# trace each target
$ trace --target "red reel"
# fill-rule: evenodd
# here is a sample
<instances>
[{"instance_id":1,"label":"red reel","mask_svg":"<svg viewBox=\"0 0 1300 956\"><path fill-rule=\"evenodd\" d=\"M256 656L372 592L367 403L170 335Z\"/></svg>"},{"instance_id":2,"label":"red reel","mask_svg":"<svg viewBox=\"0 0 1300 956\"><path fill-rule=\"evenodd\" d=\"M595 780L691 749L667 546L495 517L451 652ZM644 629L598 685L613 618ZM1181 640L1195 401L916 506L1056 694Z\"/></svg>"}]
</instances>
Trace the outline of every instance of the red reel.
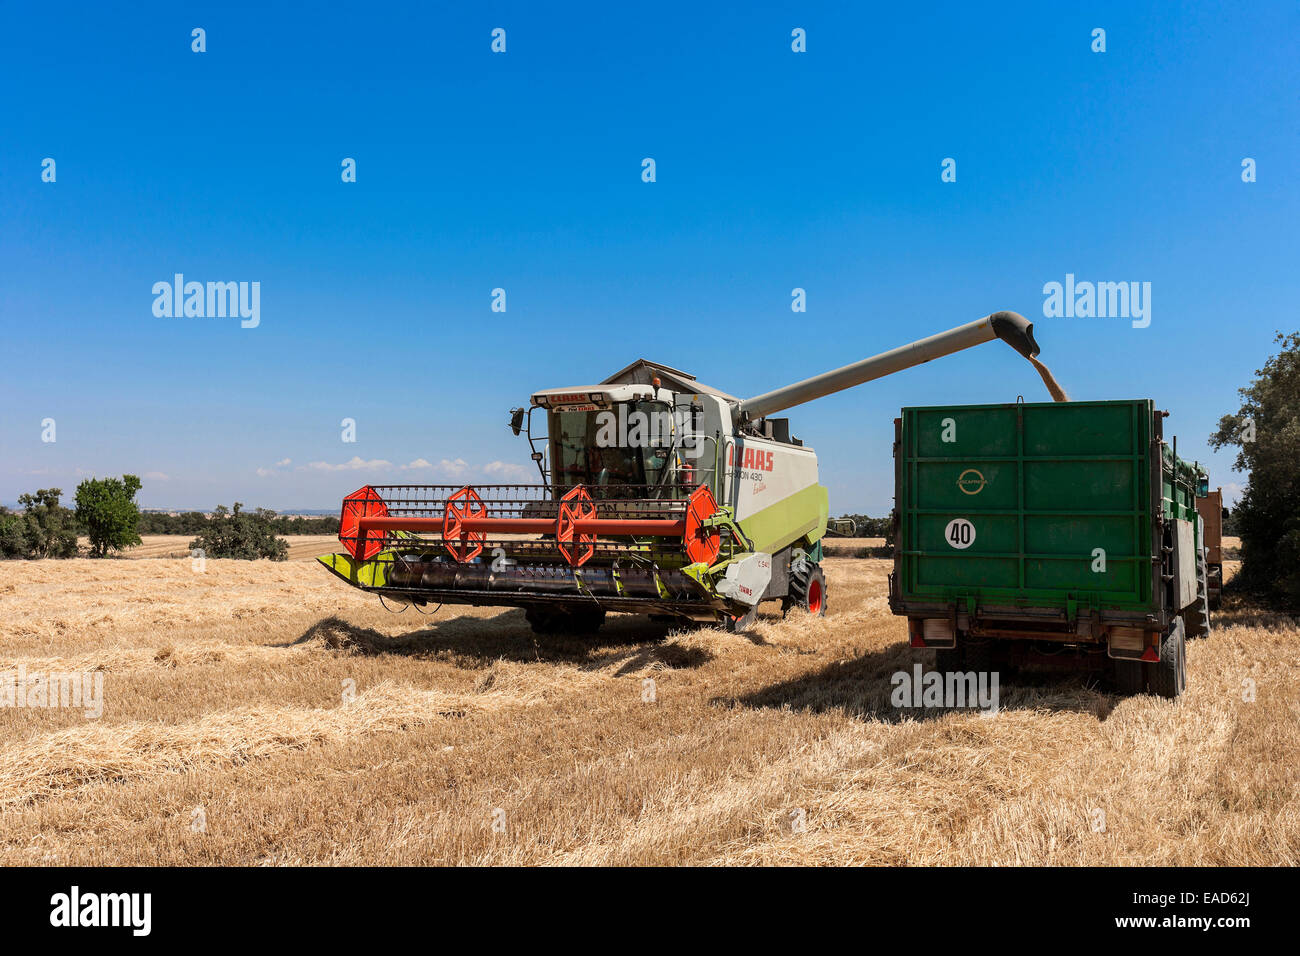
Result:
<instances>
[{"instance_id":1,"label":"red reel","mask_svg":"<svg viewBox=\"0 0 1300 956\"><path fill-rule=\"evenodd\" d=\"M578 533L575 548L575 523L579 520L589 520L597 517L597 510L589 494L580 484L564 495L560 502L556 528L556 536L558 549L571 566L578 567L585 563L594 553L595 533Z\"/></svg>"},{"instance_id":2,"label":"red reel","mask_svg":"<svg viewBox=\"0 0 1300 956\"><path fill-rule=\"evenodd\" d=\"M689 497L686 512L684 542L685 551L692 562L711 565L716 561L721 549L721 535L717 528L703 527L703 521L718 512L718 505L707 485L700 485Z\"/></svg>"},{"instance_id":3,"label":"red reel","mask_svg":"<svg viewBox=\"0 0 1300 956\"><path fill-rule=\"evenodd\" d=\"M339 540L351 556L358 560L370 560L383 549L383 534L374 532L361 533L357 527L362 517L387 517L387 506L374 488L367 485L344 498L340 519Z\"/></svg>"},{"instance_id":4,"label":"red reel","mask_svg":"<svg viewBox=\"0 0 1300 956\"><path fill-rule=\"evenodd\" d=\"M448 498L445 507L443 529L443 540L454 559L461 563L472 560L481 553L486 535L484 531L472 531L462 528L462 522L467 517L485 517L488 510L472 487L466 486Z\"/></svg>"}]
</instances>

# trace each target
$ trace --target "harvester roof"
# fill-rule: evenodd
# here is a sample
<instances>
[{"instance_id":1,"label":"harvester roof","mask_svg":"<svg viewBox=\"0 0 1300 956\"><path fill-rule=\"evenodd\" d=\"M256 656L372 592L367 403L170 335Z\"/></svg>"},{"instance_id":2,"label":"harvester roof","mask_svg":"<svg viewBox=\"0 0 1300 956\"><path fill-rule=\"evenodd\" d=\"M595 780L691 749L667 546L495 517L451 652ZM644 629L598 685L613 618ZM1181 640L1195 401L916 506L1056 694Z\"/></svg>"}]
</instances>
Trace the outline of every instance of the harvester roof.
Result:
<instances>
[{"instance_id":1,"label":"harvester roof","mask_svg":"<svg viewBox=\"0 0 1300 956\"><path fill-rule=\"evenodd\" d=\"M602 381L601 385L620 384L641 384L650 385L655 377L659 378L662 386L675 392L713 395L728 401L737 402L738 398L718 389L699 382L692 374L666 365L641 358Z\"/></svg>"}]
</instances>

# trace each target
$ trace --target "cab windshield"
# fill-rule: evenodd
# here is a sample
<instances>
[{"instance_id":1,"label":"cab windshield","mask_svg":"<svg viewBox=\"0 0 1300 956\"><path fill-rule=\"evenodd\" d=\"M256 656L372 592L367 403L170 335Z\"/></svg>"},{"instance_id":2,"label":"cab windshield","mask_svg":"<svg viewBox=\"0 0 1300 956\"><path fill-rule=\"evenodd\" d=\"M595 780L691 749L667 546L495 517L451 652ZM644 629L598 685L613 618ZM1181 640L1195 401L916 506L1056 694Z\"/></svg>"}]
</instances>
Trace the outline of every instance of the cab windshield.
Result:
<instances>
[{"instance_id":1,"label":"cab windshield","mask_svg":"<svg viewBox=\"0 0 1300 956\"><path fill-rule=\"evenodd\" d=\"M553 411L552 433L555 437L553 483L560 489L568 489L580 484L597 487L658 485L668 461L668 451L672 444L672 409L666 402L645 400L617 404L612 409Z\"/></svg>"}]
</instances>

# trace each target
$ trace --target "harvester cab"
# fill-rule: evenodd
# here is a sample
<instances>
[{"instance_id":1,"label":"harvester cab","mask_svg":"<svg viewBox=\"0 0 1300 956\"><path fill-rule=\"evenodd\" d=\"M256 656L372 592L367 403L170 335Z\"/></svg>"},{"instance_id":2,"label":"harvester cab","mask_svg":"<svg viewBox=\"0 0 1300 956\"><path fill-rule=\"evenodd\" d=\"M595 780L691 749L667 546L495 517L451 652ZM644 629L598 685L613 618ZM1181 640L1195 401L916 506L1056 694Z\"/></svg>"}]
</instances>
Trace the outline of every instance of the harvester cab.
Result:
<instances>
[{"instance_id":1,"label":"harvester cab","mask_svg":"<svg viewBox=\"0 0 1300 956\"><path fill-rule=\"evenodd\" d=\"M819 484L817 454L790 433L789 421L772 413L1000 337L1029 359L1038 353L1029 322L1015 313L1001 312L857 363L745 400L699 382L689 373L642 358L597 384L533 392L528 407L511 410L510 429L527 438L540 478L539 484L365 486L344 499L339 535L346 552L319 558L333 572L357 587L397 601L521 607L535 631L589 632L599 628L607 611L643 613L673 621L721 622L735 632L747 628L766 599L822 615L827 604L820 543L829 522L827 489Z\"/></svg>"}]
</instances>

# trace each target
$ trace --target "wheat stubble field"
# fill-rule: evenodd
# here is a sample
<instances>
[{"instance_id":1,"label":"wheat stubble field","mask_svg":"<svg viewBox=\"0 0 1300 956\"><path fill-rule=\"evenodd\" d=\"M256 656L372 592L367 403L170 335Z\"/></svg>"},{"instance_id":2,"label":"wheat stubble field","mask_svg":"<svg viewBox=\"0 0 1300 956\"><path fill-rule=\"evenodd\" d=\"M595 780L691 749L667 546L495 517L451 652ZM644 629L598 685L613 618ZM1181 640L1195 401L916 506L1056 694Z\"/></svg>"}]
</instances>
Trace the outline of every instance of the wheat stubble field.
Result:
<instances>
[{"instance_id":1,"label":"wheat stubble field","mask_svg":"<svg viewBox=\"0 0 1300 956\"><path fill-rule=\"evenodd\" d=\"M392 615L306 558L320 543L297 542L296 559L285 563L212 561L197 575L187 559L11 562L0 588L1 670L12 673L103 670L105 706L99 721L67 709L0 708L0 864L1295 864L1300 857L1300 630L1294 620L1234 606L1218 616L1214 636L1189 648L1189 693L1176 705L1150 697L1119 699L1083 679L1018 677L1004 681L1000 714L898 711L889 704L890 675L917 659L885 601L887 562L845 542L826 561L831 609L824 620L772 612L746 637L710 629L676 634L616 615L597 639L534 638L517 610L444 608L432 616ZM1258 687L1254 704L1241 700L1246 677ZM656 702L642 701L646 677L655 681ZM203 807L206 832L191 829L196 807ZM347 681L355 682L356 699L342 702Z\"/></svg>"}]
</instances>

